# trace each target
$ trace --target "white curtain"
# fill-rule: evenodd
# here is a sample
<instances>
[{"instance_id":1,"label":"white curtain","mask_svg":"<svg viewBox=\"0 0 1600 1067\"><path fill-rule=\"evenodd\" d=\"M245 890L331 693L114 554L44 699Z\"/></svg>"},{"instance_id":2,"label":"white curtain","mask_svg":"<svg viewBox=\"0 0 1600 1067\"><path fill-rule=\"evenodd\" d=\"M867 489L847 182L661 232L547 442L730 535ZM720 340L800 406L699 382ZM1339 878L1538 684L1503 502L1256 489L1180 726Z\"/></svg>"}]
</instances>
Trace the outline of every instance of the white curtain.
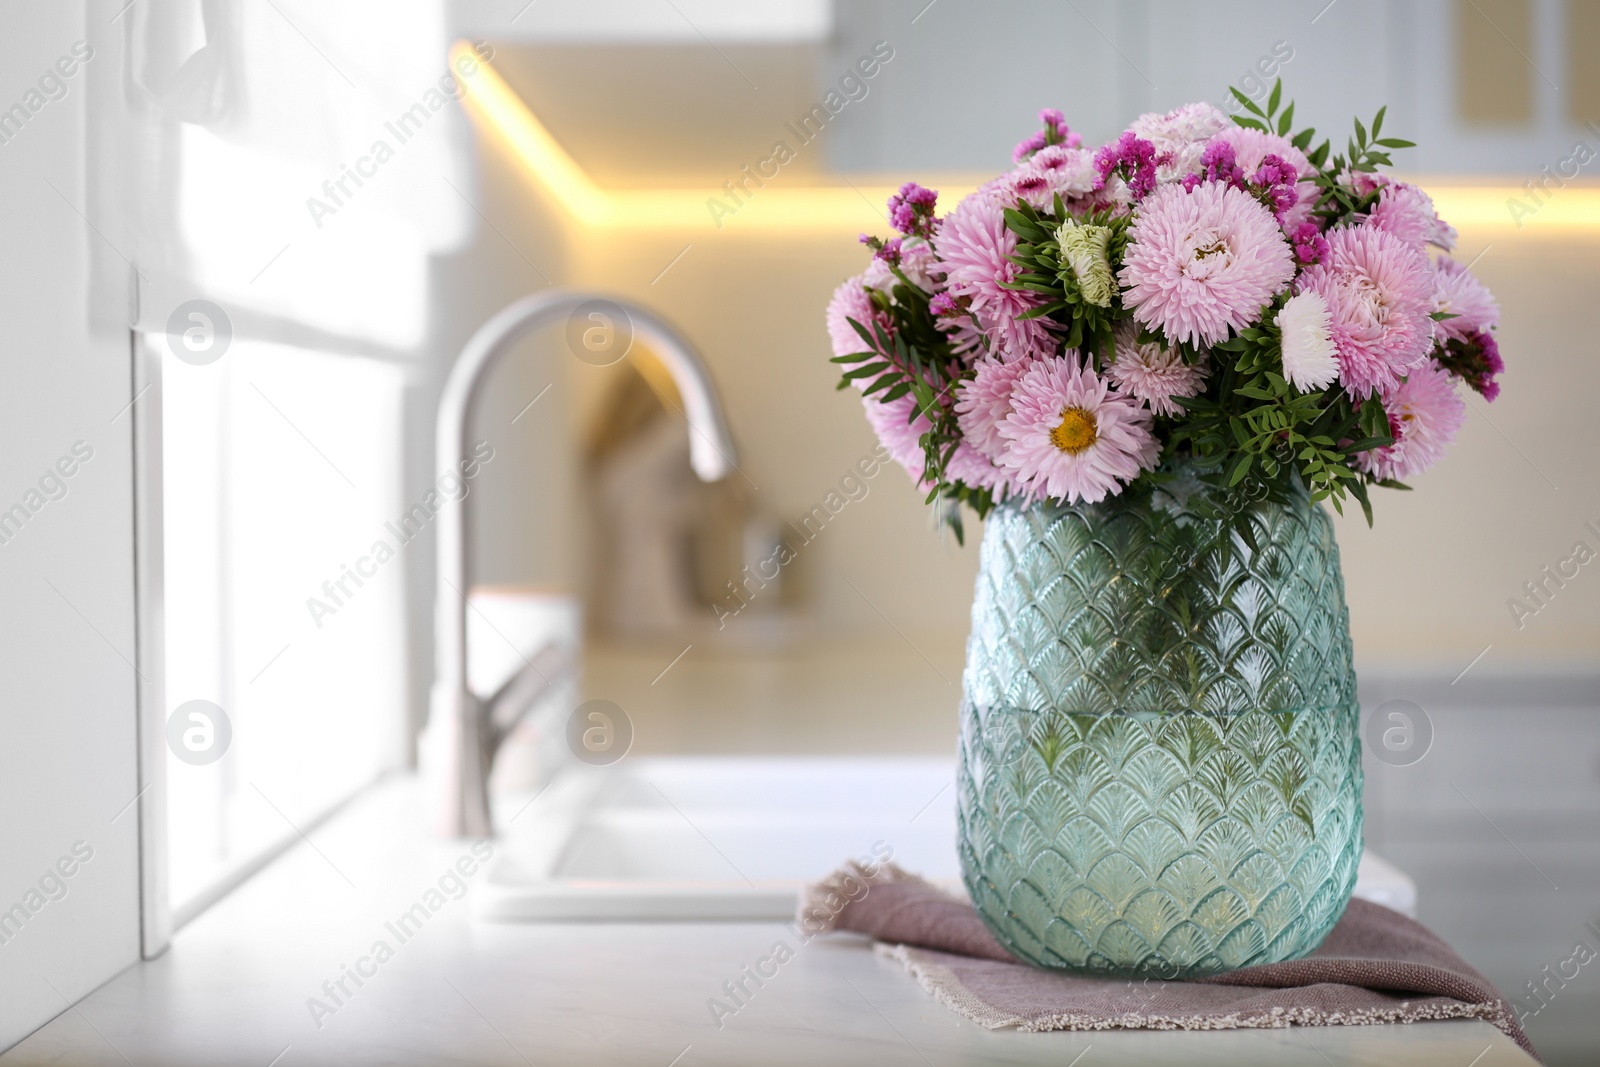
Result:
<instances>
[{"instance_id":1,"label":"white curtain","mask_svg":"<svg viewBox=\"0 0 1600 1067\"><path fill-rule=\"evenodd\" d=\"M125 163L108 176L136 235L128 254L142 272L141 326L161 331L165 312L190 298L210 298L248 331L259 318L284 320L363 343L410 350L426 337L428 257L464 241L473 221L467 135L449 68L442 0L170 0L132 5L122 17L126 46L125 101L128 113L117 154Z\"/></svg>"}]
</instances>

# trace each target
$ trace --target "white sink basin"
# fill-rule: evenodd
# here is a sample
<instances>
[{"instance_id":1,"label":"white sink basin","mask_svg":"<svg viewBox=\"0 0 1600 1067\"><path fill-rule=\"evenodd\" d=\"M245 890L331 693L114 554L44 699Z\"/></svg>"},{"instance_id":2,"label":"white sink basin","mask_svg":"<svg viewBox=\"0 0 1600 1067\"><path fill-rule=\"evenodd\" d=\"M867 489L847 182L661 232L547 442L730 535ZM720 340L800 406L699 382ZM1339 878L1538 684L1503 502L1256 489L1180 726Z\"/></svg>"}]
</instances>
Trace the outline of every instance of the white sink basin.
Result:
<instances>
[{"instance_id":1,"label":"white sink basin","mask_svg":"<svg viewBox=\"0 0 1600 1067\"><path fill-rule=\"evenodd\" d=\"M678 757L634 760L609 768L571 767L541 795L505 798L496 808L497 825L504 829L489 876L476 897L477 915L499 921L780 920L793 917L801 887L829 874L848 858L885 857L957 893L963 893L956 853L952 760L922 758L848 758ZM1363 857L1355 894L1414 916L1416 888L1408 877L1369 852Z\"/></svg>"}]
</instances>

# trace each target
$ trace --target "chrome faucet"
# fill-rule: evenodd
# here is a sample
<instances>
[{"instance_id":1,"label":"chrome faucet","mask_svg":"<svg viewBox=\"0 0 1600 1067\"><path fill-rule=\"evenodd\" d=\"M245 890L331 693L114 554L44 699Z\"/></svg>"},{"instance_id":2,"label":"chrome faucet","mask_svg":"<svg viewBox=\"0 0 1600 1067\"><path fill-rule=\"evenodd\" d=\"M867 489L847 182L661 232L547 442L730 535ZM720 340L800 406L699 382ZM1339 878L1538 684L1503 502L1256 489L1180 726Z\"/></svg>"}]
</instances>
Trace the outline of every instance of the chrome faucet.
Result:
<instances>
[{"instance_id":1,"label":"chrome faucet","mask_svg":"<svg viewBox=\"0 0 1600 1067\"><path fill-rule=\"evenodd\" d=\"M437 522L436 642L435 679L431 694L427 761L439 792L439 831L455 838L493 835L487 785L496 754L513 729L557 679L576 668L577 649L553 641L542 648L493 695L481 699L472 692L466 678L467 548L464 498L445 501ZM437 420L437 470L459 472L468 454L467 420L485 373L525 335L539 327L568 319L583 305L601 298L593 294L557 290L526 297L504 308L476 331L454 364L443 389ZM619 300L603 298L629 319L634 340L643 340L666 367L680 392L689 426L691 466L703 481L718 481L735 468L734 448L711 377L691 345L666 322L643 308Z\"/></svg>"}]
</instances>

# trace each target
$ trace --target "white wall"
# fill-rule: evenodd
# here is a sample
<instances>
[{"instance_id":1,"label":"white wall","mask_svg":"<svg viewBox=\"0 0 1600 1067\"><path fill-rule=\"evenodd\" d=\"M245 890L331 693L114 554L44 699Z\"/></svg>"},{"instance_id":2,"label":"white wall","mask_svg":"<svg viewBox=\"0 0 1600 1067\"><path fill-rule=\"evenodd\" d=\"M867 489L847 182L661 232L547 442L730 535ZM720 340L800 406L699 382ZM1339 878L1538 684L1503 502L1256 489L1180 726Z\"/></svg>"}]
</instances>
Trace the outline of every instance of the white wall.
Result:
<instances>
[{"instance_id":1,"label":"white wall","mask_svg":"<svg viewBox=\"0 0 1600 1067\"><path fill-rule=\"evenodd\" d=\"M91 266L96 256L116 256L86 219L86 104L90 79L108 74L112 60L80 3L26 4L6 3L0 40L0 110L18 103L76 42L88 38L95 56L65 81L65 95L45 102L0 148L0 297L6 330L0 408L0 510L26 500L41 478L80 441L93 455L66 480L66 495L44 503L0 549L0 676L6 683L0 702L0 910L31 902L39 908L0 949L0 1049L18 1040L138 957L137 821L135 735L135 660L131 451L130 380L124 265L106 272L113 286L97 288L99 332L91 329ZM28 895L78 843L80 858L59 899Z\"/></svg>"}]
</instances>

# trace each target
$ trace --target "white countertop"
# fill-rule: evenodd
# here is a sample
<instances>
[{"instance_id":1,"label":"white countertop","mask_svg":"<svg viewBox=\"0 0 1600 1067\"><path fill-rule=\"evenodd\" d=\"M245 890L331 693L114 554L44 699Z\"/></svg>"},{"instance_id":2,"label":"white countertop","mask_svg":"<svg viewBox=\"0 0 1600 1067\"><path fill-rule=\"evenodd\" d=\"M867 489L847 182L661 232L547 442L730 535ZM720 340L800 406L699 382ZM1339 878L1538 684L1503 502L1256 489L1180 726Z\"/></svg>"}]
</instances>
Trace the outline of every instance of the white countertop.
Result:
<instances>
[{"instance_id":1,"label":"white countertop","mask_svg":"<svg viewBox=\"0 0 1600 1067\"><path fill-rule=\"evenodd\" d=\"M778 923L614 924L490 924L472 920L470 900L449 900L402 944L389 927L471 851L470 845L424 838L415 782L399 777L377 787L179 933L163 958L131 967L0 1057L0 1067L49 1063L138 1065L465 1064L631 1064L683 1067L711 1064L1049 1064L1298 1065L1332 1067L1359 1064L1500 1067L1534 1062L1498 1031L1481 1022L1218 1032L1114 1032L1032 1034L983 1030L941 1007L894 964L875 957L867 941L847 936L822 937L806 945L719 1030L706 1002L789 932ZM337 1004L321 987L358 963L369 975ZM336 1009L316 1023L307 1002L314 996ZM369 953L380 938L395 950L380 964ZM475 860L466 884L482 883Z\"/></svg>"}]
</instances>

